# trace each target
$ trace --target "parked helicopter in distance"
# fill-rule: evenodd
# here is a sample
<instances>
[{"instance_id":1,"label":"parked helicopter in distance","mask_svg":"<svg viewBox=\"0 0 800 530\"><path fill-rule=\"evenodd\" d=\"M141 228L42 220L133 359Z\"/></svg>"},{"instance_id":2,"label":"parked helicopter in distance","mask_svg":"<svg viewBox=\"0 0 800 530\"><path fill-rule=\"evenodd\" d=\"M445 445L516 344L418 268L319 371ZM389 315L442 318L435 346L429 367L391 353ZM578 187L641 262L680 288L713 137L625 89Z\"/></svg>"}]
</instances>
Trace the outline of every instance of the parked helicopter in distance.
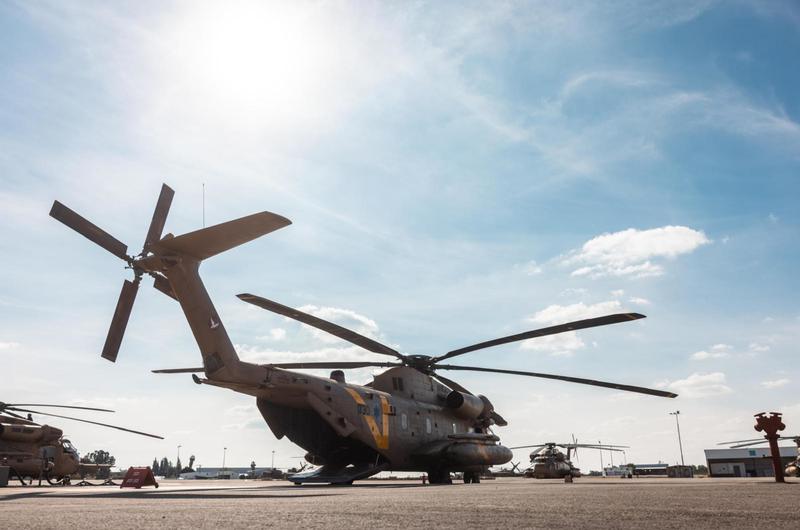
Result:
<instances>
[{"instance_id":1,"label":"parked helicopter in distance","mask_svg":"<svg viewBox=\"0 0 800 530\"><path fill-rule=\"evenodd\" d=\"M51 484L68 483L70 475L81 472L90 472L106 466L102 465L81 463L77 449L64 437L61 429L47 425L39 424L33 421L32 414L49 416L92 424L159 439L163 437L95 421L32 410L26 407L63 408L102 412L115 412L109 409L51 404L12 404L0 402L0 464L9 467L22 482L27 476L31 481L35 478L45 479ZM17 414L24 413L27 417Z\"/></svg>"},{"instance_id":2,"label":"parked helicopter in distance","mask_svg":"<svg viewBox=\"0 0 800 530\"><path fill-rule=\"evenodd\" d=\"M570 477L577 478L581 476L580 469L574 466L571 460L571 455L577 455L578 448L605 450L621 452L629 446L592 444L578 444L576 440L569 443L560 443L550 442L509 448L513 450L528 448L535 448L530 454L531 467L525 471L525 476L529 478L545 479ZM567 449L566 455L557 448Z\"/></svg>"},{"instance_id":3,"label":"parked helicopter in distance","mask_svg":"<svg viewBox=\"0 0 800 530\"><path fill-rule=\"evenodd\" d=\"M800 435L795 435L793 436L779 436L777 441L786 440L791 440L797 445L797 458L786 465L784 471L784 475L792 477L800 477ZM735 441L723 442L716 445L729 445L731 449L735 449L754 446L768 443L768 441L763 437L761 438Z\"/></svg>"},{"instance_id":4,"label":"parked helicopter in distance","mask_svg":"<svg viewBox=\"0 0 800 530\"><path fill-rule=\"evenodd\" d=\"M395 362L369 361L254 364L240 360L198 272L201 261L291 224L288 219L266 211L178 236L162 234L174 192L163 184L142 251L136 256L128 255L126 245L55 200L50 215L124 261L134 274L133 282L125 279L101 356L115 362L140 282L146 273L154 279L154 287L179 302L199 348L203 363L202 367L154 370L158 373L192 373L193 382L228 389L253 396L264 419L278 440L285 436L307 451L307 461L321 464L321 468L288 477L297 484L308 482L346 484L386 470L427 472L431 483L450 483L450 472L464 472L464 482L479 482L481 471L511 461L511 452L489 428L508 424L485 396L476 395L438 372L446 370L487 372L553 379L671 398L677 394L642 387L567 376L441 363L449 358L486 348L542 336L645 318L639 313L625 313L592 318L525 332L468 346L437 356L403 354L379 342L309 314L251 294L239 294L241 300L324 331L375 353L393 357ZM365 386L347 383L342 370L367 367L390 368ZM331 369L330 379L297 371L303 369Z\"/></svg>"}]
</instances>

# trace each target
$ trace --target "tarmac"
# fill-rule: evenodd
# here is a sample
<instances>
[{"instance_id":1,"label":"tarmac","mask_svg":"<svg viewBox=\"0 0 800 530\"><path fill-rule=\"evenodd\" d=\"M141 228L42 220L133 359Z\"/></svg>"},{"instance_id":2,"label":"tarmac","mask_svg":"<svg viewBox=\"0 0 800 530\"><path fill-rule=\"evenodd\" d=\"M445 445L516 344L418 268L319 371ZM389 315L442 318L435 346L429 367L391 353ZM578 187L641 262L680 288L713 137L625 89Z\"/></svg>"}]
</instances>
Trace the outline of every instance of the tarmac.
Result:
<instances>
[{"instance_id":1,"label":"tarmac","mask_svg":"<svg viewBox=\"0 0 800 530\"><path fill-rule=\"evenodd\" d=\"M17 529L36 528L81 529L106 528L341 528L356 529L395 528L740 528L800 528L796 509L800 495L799 479L789 479L788 484L777 484L771 479L682 479L648 478L628 479L583 477L568 485L560 480L509 478L485 480L480 484L422 485L419 481L401 480L363 481L351 486L296 486L284 481L233 480L193 481L163 480L159 488L125 489L111 486L21 487L0 488L0 527Z\"/></svg>"}]
</instances>

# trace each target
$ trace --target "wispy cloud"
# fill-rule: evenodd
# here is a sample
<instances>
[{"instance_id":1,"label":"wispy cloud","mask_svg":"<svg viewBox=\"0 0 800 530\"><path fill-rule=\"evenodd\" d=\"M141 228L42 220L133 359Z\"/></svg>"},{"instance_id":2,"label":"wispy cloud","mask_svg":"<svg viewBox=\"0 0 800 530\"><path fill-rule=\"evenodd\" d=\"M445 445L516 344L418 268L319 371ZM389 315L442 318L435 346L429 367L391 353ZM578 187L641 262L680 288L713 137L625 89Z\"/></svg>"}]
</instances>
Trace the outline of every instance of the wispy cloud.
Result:
<instances>
[{"instance_id":1,"label":"wispy cloud","mask_svg":"<svg viewBox=\"0 0 800 530\"><path fill-rule=\"evenodd\" d=\"M708 349L710 350L703 350L693 353L690 357L691 360L697 360L720 359L730 357L732 348L730 345L724 344L715 344Z\"/></svg>"},{"instance_id":2,"label":"wispy cloud","mask_svg":"<svg viewBox=\"0 0 800 530\"><path fill-rule=\"evenodd\" d=\"M779 388L785 386L791 382L788 378L779 378L781 379L763 381L761 384L764 388L771 389Z\"/></svg>"}]
</instances>

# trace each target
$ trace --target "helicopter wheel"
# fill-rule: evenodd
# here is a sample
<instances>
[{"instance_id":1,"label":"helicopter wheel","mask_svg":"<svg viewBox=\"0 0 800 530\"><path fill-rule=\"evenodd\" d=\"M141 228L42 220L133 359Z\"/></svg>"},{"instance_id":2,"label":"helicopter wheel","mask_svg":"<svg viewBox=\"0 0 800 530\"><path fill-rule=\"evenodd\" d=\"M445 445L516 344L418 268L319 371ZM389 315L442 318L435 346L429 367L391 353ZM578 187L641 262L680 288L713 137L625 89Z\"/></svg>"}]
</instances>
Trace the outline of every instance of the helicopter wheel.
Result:
<instances>
[{"instance_id":1,"label":"helicopter wheel","mask_svg":"<svg viewBox=\"0 0 800 530\"><path fill-rule=\"evenodd\" d=\"M480 472L464 472L463 476L463 480L465 484L471 483L476 484L480 483Z\"/></svg>"},{"instance_id":2,"label":"helicopter wheel","mask_svg":"<svg viewBox=\"0 0 800 530\"><path fill-rule=\"evenodd\" d=\"M445 475L449 480L449 474L440 469L433 469L428 472L429 482L431 484L445 484Z\"/></svg>"}]
</instances>

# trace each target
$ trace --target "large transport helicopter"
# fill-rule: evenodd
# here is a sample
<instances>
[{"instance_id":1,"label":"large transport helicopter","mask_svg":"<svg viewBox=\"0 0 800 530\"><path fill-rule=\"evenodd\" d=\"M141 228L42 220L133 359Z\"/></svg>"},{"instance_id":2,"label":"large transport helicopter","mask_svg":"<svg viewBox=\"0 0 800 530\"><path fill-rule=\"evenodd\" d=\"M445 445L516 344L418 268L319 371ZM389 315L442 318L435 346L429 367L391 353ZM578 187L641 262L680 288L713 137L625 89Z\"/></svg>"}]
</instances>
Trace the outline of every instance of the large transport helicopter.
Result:
<instances>
[{"instance_id":1,"label":"large transport helicopter","mask_svg":"<svg viewBox=\"0 0 800 530\"><path fill-rule=\"evenodd\" d=\"M800 477L800 435L795 435L793 436L779 436L777 441L788 440L793 441L797 447L797 458L786 465L784 471L784 475L792 477ZM751 447L768 443L768 441L763 436L762 438L723 442L716 445L729 445L731 449L736 449L740 448Z\"/></svg>"},{"instance_id":2,"label":"large transport helicopter","mask_svg":"<svg viewBox=\"0 0 800 530\"><path fill-rule=\"evenodd\" d=\"M251 294L240 294L239 299L327 332L375 353L392 357L395 361L279 363L258 365L240 360L198 272L201 261L291 224L288 219L266 211L178 236L162 234L174 191L163 184L141 253L130 257L126 245L55 200L50 215L124 261L134 274L133 282L125 279L101 356L115 362L140 282L146 273L154 279L153 286L179 303L199 347L203 367L155 370L159 373L191 373L195 383L226 388L255 397L258 409L277 439L285 436L308 452L307 460L322 466L311 472L295 474L288 478L297 484L309 482L347 484L385 470L427 472L431 483L450 483L450 472L463 472L465 482L479 482L480 473L492 466L510 462L512 454L489 429L493 425L503 426L507 424L485 396L476 395L437 372L447 370L488 372L553 379L671 398L677 394L641 387L552 374L446 364L441 361L470 352L516 341L644 318L636 313L608 315L535 330L471 345L438 356L406 355L365 336L300 311ZM342 370L367 367L390 368L365 386L347 383ZM330 379L302 373L297 369L333 369Z\"/></svg>"},{"instance_id":3,"label":"large transport helicopter","mask_svg":"<svg viewBox=\"0 0 800 530\"><path fill-rule=\"evenodd\" d=\"M40 424L33 421L32 414L49 416L92 424L159 439L163 437L122 427L84 419L32 410L27 407L72 409L102 412L114 412L113 410L89 407L47 404L11 404L0 402L0 465L9 467L24 485L26 477L31 483L35 478L45 479L51 484L68 483L70 476L77 473L82 475L96 472L101 468L111 466L81 463L77 449L64 437L61 429L52 426ZM28 414L23 416L18 413Z\"/></svg>"},{"instance_id":4,"label":"large transport helicopter","mask_svg":"<svg viewBox=\"0 0 800 530\"><path fill-rule=\"evenodd\" d=\"M531 466L524 473L526 477L540 479L563 478L569 476L576 478L581 476L580 469L574 466L571 460L572 455L576 456L579 448L615 451L621 452L629 446L590 444L578 444L577 442L565 443L548 442L539 444L520 446L509 448L513 450L529 448L535 448L530 454ZM559 448L567 449L567 454L562 453Z\"/></svg>"}]
</instances>

